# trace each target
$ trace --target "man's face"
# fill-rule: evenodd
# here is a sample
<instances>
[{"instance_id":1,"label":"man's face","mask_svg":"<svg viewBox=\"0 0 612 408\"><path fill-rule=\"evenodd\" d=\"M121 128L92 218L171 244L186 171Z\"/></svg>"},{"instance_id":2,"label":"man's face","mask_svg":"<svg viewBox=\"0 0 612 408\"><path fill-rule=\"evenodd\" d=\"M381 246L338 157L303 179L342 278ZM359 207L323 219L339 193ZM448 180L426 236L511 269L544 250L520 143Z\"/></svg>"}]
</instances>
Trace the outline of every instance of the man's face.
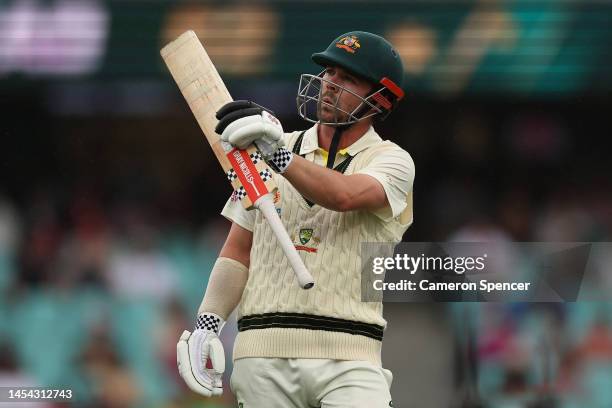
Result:
<instances>
[{"instance_id":1,"label":"man's face","mask_svg":"<svg viewBox=\"0 0 612 408\"><path fill-rule=\"evenodd\" d=\"M370 82L351 74L343 68L331 66L325 69L321 83L321 93L318 106L318 118L323 122L344 122L348 120L348 113L353 112L362 102L362 100L349 92L341 90L340 86L362 97L366 97L370 92L372 88ZM332 107L336 105L339 109ZM333 82L333 84L327 81Z\"/></svg>"}]
</instances>

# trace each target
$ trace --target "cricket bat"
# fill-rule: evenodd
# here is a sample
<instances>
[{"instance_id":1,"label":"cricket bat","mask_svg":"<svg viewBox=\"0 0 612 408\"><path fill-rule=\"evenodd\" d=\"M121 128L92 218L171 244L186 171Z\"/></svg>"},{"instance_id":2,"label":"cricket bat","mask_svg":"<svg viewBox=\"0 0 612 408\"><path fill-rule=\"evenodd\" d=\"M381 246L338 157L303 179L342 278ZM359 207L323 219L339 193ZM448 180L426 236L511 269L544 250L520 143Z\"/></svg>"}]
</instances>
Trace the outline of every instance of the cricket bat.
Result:
<instances>
[{"instance_id":1,"label":"cricket bat","mask_svg":"<svg viewBox=\"0 0 612 408\"><path fill-rule=\"evenodd\" d=\"M193 31L187 31L161 49L161 55L170 72L196 119L233 188L236 196L247 210L257 209L261 211L274 233L296 275L299 284L304 290L314 286L314 281L297 252L280 219L273 202L273 195L277 189L273 174L253 144L244 150L240 150L221 140L214 130L218 121L215 116L216 111L225 104L233 100L206 51Z\"/></svg>"}]
</instances>

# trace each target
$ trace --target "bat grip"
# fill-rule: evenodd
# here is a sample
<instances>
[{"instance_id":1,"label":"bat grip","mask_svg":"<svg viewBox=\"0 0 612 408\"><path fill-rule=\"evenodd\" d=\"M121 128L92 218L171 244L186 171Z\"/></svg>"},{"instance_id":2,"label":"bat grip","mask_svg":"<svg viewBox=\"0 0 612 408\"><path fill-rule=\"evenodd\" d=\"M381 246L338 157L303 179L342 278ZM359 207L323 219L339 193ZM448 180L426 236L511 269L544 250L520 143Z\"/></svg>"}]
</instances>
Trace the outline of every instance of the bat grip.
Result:
<instances>
[{"instance_id":1,"label":"bat grip","mask_svg":"<svg viewBox=\"0 0 612 408\"><path fill-rule=\"evenodd\" d=\"M254 203L255 207L262 211L263 214L270 226L289 261L294 271L299 283L300 287L304 289L311 289L314 285L314 279L308 271L305 266L282 223L274 205L271 194L265 194Z\"/></svg>"}]
</instances>

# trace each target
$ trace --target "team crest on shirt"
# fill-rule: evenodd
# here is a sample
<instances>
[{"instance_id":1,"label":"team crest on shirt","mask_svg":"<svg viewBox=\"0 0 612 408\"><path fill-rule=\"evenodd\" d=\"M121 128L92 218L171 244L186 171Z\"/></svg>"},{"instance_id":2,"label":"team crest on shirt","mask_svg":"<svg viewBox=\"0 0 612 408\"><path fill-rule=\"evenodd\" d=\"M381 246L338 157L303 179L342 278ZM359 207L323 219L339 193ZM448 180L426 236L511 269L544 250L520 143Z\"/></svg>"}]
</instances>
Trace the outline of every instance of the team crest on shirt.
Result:
<instances>
[{"instance_id":1,"label":"team crest on shirt","mask_svg":"<svg viewBox=\"0 0 612 408\"><path fill-rule=\"evenodd\" d=\"M313 229L309 228L304 228L299 230L299 237L300 241L303 245L307 244L311 239L313 234Z\"/></svg>"},{"instance_id":2,"label":"team crest on shirt","mask_svg":"<svg viewBox=\"0 0 612 408\"><path fill-rule=\"evenodd\" d=\"M356 35L352 35L350 36L345 36L336 42L336 47L343 49L348 52L351 53L355 53L361 46L361 45Z\"/></svg>"},{"instance_id":3,"label":"team crest on shirt","mask_svg":"<svg viewBox=\"0 0 612 408\"><path fill-rule=\"evenodd\" d=\"M297 233L297 238L295 232L291 236L291 238L294 243L295 248L298 250L314 253L318 252L316 247L317 247L321 240L320 237L314 236L315 232L314 228L300 228Z\"/></svg>"}]
</instances>

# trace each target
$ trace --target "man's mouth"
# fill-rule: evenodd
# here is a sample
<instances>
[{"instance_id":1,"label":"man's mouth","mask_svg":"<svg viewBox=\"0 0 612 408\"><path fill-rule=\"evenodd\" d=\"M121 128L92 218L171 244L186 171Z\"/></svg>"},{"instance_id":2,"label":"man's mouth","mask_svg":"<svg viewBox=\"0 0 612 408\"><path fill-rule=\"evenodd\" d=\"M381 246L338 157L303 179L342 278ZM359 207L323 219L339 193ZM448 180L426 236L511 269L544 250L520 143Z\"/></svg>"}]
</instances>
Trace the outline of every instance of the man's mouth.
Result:
<instances>
[{"instance_id":1,"label":"man's mouth","mask_svg":"<svg viewBox=\"0 0 612 408\"><path fill-rule=\"evenodd\" d=\"M334 102L332 98L328 95L324 95L322 99L323 102L328 103L326 104L334 105Z\"/></svg>"}]
</instances>

